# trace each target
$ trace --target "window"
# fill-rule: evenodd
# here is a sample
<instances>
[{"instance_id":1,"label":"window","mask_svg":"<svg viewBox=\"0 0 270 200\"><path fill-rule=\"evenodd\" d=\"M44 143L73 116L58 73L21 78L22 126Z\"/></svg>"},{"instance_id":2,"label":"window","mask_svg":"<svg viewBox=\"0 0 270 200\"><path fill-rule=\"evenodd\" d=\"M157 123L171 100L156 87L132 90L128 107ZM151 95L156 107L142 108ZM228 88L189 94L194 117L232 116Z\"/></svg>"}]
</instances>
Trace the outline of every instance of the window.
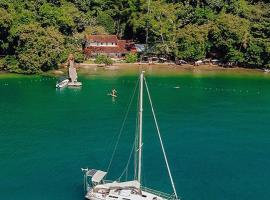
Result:
<instances>
[{"instance_id":1,"label":"window","mask_svg":"<svg viewBox=\"0 0 270 200\"><path fill-rule=\"evenodd\" d=\"M110 195L109 196L109 197L117 199L118 197Z\"/></svg>"}]
</instances>

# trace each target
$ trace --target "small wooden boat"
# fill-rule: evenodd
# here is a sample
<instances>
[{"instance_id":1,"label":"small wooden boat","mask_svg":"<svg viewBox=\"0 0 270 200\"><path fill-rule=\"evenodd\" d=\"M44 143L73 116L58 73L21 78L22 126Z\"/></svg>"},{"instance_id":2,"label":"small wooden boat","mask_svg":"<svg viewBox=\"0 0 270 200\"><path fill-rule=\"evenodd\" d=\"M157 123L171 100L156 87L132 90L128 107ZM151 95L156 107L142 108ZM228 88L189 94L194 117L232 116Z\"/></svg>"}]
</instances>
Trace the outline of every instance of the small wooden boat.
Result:
<instances>
[{"instance_id":1,"label":"small wooden boat","mask_svg":"<svg viewBox=\"0 0 270 200\"><path fill-rule=\"evenodd\" d=\"M66 79L60 79L56 84L56 88L62 88L67 86L69 82L69 79L65 78Z\"/></svg>"}]
</instances>

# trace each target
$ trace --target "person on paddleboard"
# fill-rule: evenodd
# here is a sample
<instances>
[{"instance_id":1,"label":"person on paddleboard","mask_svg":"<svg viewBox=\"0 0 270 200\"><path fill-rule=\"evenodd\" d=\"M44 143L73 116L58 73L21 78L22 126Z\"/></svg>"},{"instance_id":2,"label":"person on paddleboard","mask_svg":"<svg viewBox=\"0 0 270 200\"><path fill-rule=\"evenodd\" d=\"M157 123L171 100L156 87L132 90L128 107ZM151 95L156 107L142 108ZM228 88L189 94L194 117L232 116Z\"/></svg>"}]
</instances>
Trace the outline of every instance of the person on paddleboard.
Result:
<instances>
[{"instance_id":1,"label":"person on paddleboard","mask_svg":"<svg viewBox=\"0 0 270 200\"><path fill-rule=\"evenodd\" d=\"M117 91L114 87L111 92L112 93L107 94L113 97L117 97Z\"/></svg>"}]
</instances>

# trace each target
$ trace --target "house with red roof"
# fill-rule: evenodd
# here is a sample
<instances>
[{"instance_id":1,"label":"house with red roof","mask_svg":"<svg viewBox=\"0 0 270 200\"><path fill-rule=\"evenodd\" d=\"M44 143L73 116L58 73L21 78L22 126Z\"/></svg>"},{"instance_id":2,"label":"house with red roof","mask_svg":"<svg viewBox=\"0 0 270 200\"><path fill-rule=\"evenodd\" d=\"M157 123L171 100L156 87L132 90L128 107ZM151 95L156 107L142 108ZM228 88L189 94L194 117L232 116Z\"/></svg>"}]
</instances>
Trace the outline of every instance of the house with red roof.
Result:
<instances>
[{"instance_id":1,"label":"house with red roof","mask_svg":"<svg viewBox=\"0 0 270 200\"><path fill-rule=\"evenodd\" d=\"M134 42L129 40L119 40L116 35L86 35L85 38L85 42L84 53L86 58L89 58L94 57L98 55L106 55L113 58L122 58L127 54L132 52L133 53L137 53L136 48Z\"/></svg>"}]
</instances>

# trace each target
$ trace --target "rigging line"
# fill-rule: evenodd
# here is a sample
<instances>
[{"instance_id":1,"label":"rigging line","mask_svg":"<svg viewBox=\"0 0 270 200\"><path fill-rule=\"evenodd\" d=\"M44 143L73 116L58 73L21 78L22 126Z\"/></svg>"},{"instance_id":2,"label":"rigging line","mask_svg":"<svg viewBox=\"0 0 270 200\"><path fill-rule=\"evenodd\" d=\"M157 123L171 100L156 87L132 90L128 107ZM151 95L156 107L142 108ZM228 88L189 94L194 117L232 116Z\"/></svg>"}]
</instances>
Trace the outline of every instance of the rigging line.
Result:
<instances>
[{"instance_id":1,"label":"rigging line","mask_svg":"<svg viewBox=\"0 0 270 200\"><path fill-rule=\"evenodd\" d=\"M128 161L122 173L119 177L118 180L120 180L125 173L126 172L127 172L130 162L130 161L132 157L133 152L135 147L135 140L131 150Z\"/></svg>"},{"instance_id":2,"label":"rigging line","mask_svg":"<svg viewBox=\"0 0 270 200\"><path fill-rule=\"evenodd\" d=\"M113 151L112 156L109 163L107 170L107 174L109 171L114 157L119 141L123 131L126 120L128 116L129 111L131 107L131 105L133 101L136 91L137 85L138 87L139 80L140 79L138 79L135 86L133 93L131 97L130 102L128 106L127 111L125 114L125 116L121 127L120 130L119 134L117 138L116 144Z\"/></svg>"},{"instance_id":3,"label":"rigging line","mask_svg":"<svg viewBox=\"0 0 270 200\"><path fill-rule=\"evenodd\" d=\"M134 181L137 177L137 173L138 169L137 168L138 156L137 152L138 148L138 140L139 124L139 114L140 113L136 112L137 113L136 118L136 125L134 137L135 141L134 156ZM139 108L139 102L140 96L138 93L137 100L137 104L136 108Z\"/></svg>"},{"instance_id":4,"label":"rigging line","mask_svg":"<svg viewBox=\"0 0 270 200\"><path fill-rule=\"evenodd\" d=\"M163 145L163 141L161 136L159 128L155 114L151 98L148 87L147 83L145 78L144 77L145 87L146 85L146 90L148 95L149 101L151 108L154 120L158 135L162 149L163 154L165 161L169 176L172 186L176 199L181 200L180 199L180 198L178 199L178 197L174 183L171 173L169 165L166 154L165 149Z\"/></svg>"},{"instance_id":5,"label":"rigging line","mask_svg":"<svg viewBox=\"0 0 270 200\"><path fill-rule=\"evenodd\" d=\"M134 137L134 150L133 148L134 154L134 162L133 164L134 174L133 173L134 177L133 176L134 180L135 180L137 176L137 152L136 154L137 150L138 136L137 132L138 134L138 122L139 124L138 119L138 114L137 112L136 121L136 125Z\"/></svg>"}]
</instances>

